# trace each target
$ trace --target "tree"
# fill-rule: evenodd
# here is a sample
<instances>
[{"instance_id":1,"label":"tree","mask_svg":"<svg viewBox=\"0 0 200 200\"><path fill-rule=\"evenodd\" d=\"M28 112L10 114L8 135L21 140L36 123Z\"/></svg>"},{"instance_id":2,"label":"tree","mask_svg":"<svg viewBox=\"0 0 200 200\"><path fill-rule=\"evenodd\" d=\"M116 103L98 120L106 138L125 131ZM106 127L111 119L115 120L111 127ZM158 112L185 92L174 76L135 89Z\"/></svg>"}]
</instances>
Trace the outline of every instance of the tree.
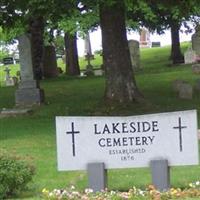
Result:
<instances>
[{"instance_id":1,"label":"tree","mask_svg":"<svg viewBox=\"0 0 200 200\"><path fill-rule=\"evenodd\" d=\"M141 25L146 27L152 31L157 31L157 33L162 34L164 30L171 28L171 42L172 40L171 57L173 64L182 63L183 61L183 56L181 52L180 45L179 34L180 28L182 24L186 24L186 21L191 19L192 16L199 14L199 3L195 0L181 0L175 1L171 0L167 1L153 0L141 0L134 4L131 4L131 8L128 13L128 17L134 21L138 21Z\"/></svg>"},{"instance_id":2,"label":"tree","mask_svg":"<svg viewBox=\"0 0 200 200\"><path fill-rule=\"evenodd\" d=\"M180 42L179 33L180 27L180 23L172 20L170 24L171 30L171 56L170 56L173 62L173 64L183 63L184 61L184 57L182 53L181 52Z\"/></svg>"},{"instance_id":3,"label":"tree","mask_svg":"<svg viewBox=\"0 0 200 200\"><path fill-rule=\"evenodd\" d=\"M77 41L77 35L78 35L84 38L85 34L90 30L94 30L96 28L99 21L99 17L95 7L94 6L92 10L85 6L80 2L76 2L76 5L74 6L73 13L69 18L62 14L62 18L59 22L59 28L65 32L65 38L64 36L65 41L66 59L66 73L70 75L78 75L80 74L80 70L78 58Z\"/></svg>"},{"instance_id":4,"label":"tree","mask_svg":"<svg viewBox=\"0 0 200 200\"><path fill-rule=\"evenodd\" d=\"M45 24L44 20L42 16L36 16L34 17L29 19L29 26L28 31L31 35L31 39L32 55L32 59L34 74L35 79L37 80L41 80L43 76L43 66L44 42L44 37L43 39L44 32L44 28Z\"/></svg>"},{"instance_id":5,"label":"tree","mask_svg":"<svg viewBox=\"0 0 200 200\"><path fill-rule=\"evenodd\" d=\"M115 0L105 1L107 0L91 1L86 0L78 1L68 1L69 7L66 6L66 1L62 0L47 1L41 0L37 1L33 0L26 1L20 1L26 4L21 10L27 12L22 12L26 20L32 17L38 17L42 16L45 23L48 19L57 22L59 21L61 16L64 12L68 11L69 18L73 12L75 8L81 9L81 15L84 9L86 13L94 13L97 7L99 8L100 18L100 24L102 31L103 59L104 64L105 68L106 82L105 96L106 100L120 102L120 103L127 102L139 101L143 98L137 87L131 65L131 63L126 35L125 16L125 0ZM14 0L7 0L13 3ZM82 4L84 6L79 6Z\"/></svg>"},{"instance_id":6,"label":"tree","mask_svg":"<svg viewBox=\"0 0 200 200\"><path fill-rule=\"evenodd\" d=\"M105 3L105 1L100 4L100 24L102 32L103 61L105 68L106 83L105 96L106 100L112 101L116 101L121 103L124 102L128 102L139 101L142 97L137 87L133 74L129 52L127 39L126 35L125 16L125 5L123 0L114 0L111 4Z\"/></svg>"},{"instance_id":7,"label":"tree","mask_svg":"<svg viewBox=\"0 0 200 200\"><path fill-rule=\"evenodd\" d=\"M4 14L0 23L3 26L4 30L17 30L19 29L21 31L16 31L12 36L13 38L17 38L20 34L25 33L29 33L31 37L32 51L32 57L34 74L36 79L41 79L41 73L38 73L43 70L41 70L42 64L43 42L44 18L40 14L39 10L44 8L41 4L40 9L35 9L37 8L33 6L34 2L34 1L29 0L25 1L20 1L16 2L15 0L8 0L1 5L1 8L3 8L3 12Z\"/></svg>"},{"instance_id":8,"label":"tree","mask_svg":"<svg viewBox=\"0 0 200 200\"><path fill-rule=\"evenodd\" d=\"M0 6L3 11L3 16L0 17L0 24L7 28L12 29L15 27L16 21L20 21L21 25L26 28L24 28L24 32L30 33L31 37L32 51L32 55L34 74L36 79L41 79L42 77L43 60L44 38L44 33L45 27L48 21L52 20L53 22L57 22L60 18L61 14L66 13L68 16L70 12L74 7L74 1L70 0L67 1L63 0L23 0L19 1L11 0L3 1Z\"/></svg>"},{"instance_id":9,"label":"tree","mask_svg":"<svg viewBox=\"0 0 200 200\"><path fill-rule=\"evenodd\" d=\"M65 41L66 60L66 73L70 75L79 75L80 73L80 69L78 59L77 42L76 34L72 35L72 34L66 32L65 35L64 39Z\"/></svg>"},{"instance_id":10,"label":"tree","mask_svg":"<svg viewBox=\"0 0 200 200\"><path fill-rule=\"evenodd\" d=\"M56 53L60 55L64 55L65 53L65 47L64 40L64 36L60 34L60 32L54 37L53 42L55 46L56 52Z\"/></svg>"}]
</instances>

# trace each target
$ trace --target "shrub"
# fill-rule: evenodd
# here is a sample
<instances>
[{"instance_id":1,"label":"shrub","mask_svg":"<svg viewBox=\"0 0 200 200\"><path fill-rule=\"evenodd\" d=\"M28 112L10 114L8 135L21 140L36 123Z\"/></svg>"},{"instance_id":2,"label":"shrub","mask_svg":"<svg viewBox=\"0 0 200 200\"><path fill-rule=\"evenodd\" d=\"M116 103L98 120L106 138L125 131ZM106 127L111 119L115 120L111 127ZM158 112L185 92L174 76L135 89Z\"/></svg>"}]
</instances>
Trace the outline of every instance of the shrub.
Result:
<instances>
[{"instance_id":1,"label":"shrub","mask_svg":"<svg viewBox=\"0 0 200 200\"><path fill-rule=\"evenodd\" d=\"M19 193L26 188L27 184L31 181L35 171L33 166L29 164L24 160L17 157L11 156L4 152L5 153L0 153L0 199L6 198L6 197L18 194Z\"/></svg>"},{"instance_id":2,"label":"shrub","mask_svg":"<svg viewBox=\"0 0 200 200\"><path fill-rule=\"evenodd\" d=\"M9 55L7 51L3 50L1 50L0 53L0 62L2 62L4 57L8 57Z\"/></svg>"}]
</instances>

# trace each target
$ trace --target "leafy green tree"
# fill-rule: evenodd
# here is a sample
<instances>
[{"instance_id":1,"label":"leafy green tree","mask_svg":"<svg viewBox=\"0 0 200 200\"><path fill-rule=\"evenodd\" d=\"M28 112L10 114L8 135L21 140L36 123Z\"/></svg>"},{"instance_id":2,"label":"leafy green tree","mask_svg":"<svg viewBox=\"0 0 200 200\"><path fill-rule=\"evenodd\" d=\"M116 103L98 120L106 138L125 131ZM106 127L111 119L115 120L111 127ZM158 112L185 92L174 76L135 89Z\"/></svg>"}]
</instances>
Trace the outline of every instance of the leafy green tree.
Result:
<instances>
[{"instance_id":1,"label":"leafy green tree","mask_svg":"<svg viewBox=\"0 0 200 200\"><path fill-rule=\"evenodd\" d=\"M5 56L6 58L9 54L9 50L7 48L6 38L7 38L5 33L3 31L1 27L0 28L0 61L2 61Z\"/></svg>"},{"instance_id":2,"label":"leafy green tree","mask_svg":"<svg viewBox=\"0 0 200 200\"><path fill-rule=\"evenodd\" d=\"M64 11L69 13L74 4L72 0L64 1L66 0L20 0L22 1L11 0L1 2L0 8L4 12L0 19L0 24L6 29L10 30L17 27L16 22L20 22L21 26L25 28L23 32L29 33L31 35L32 55L33 67L36 80L42 78L43 53L44 45L44 33L45 27L48 21L54 19L54 21L58 20L60 15L60 11Z\"/></svg>"},{"instance_id":3,"label":"leafy green tree","mask_svg":"<svg viewBox=\"0 0 200 200\"><path fill-rule=\"evenodd\" d=\"M7 1L3 1L1 5L1 8L3 12L3 17L2 17L0 22L3 27L4 30L8 32L13 31L13 35L12 36L13 38L17 38L20 34L27 33L31 34L32 54L33 67L35 74L35 79L39 79L41 75L40 74L38 78L39 71L41 71L42 63L42 58L43 40L44 20L42 15L40 14L44 8L43 5L39 5L41 6L37 7L37 12L35 7L36 1L32 0L22 1L9 0ZM39 3L43 2L41 0L37 2ZM16 31L19 29L21 31Z\"/></svg>"},{"instance_id":4,"label":"leafy green tree","mask_svg":"<svg viewBox=\"0 0 200 200\"><path fill-rule=\"evenodd\" d=\"M136 3L131 2L129 8L128 14L128 18L140 23L141 25L146 27L152 31L156 31L161 34L166 29L170 28L171 32L171 40L172 44L171 53L171 58L174 64L183 62L183 56L181 52L179 34L180 28L183 23L188 28L186 21L191 20L191 18L195 19L194 16L198 16L200 12L200 8L199 4L197 0L179 0L175 1L171 0L166 1L154 0L141 0Z\"/></svg>"},{"instance_id":5,"label":"leafy green tree","mask_svg":"<svg viewBox=\"0 0 200 200\"><path fill-rule=\"evenodd\" d=\"M22 22L26 22L29 26L28 30L33 34L31 27L40 27L35 31L35 35L43 35L38 32L43 32L43 24L49 20L51 20L53 24L59 21L62 14L67 11L67 16L70 17L71 12L73 15L74 8L78 8L81 9L81 15L85 12L91 14L98 10L100 24L102 31L103 60L103 62L105 69L106 84L105 95L106 100L111 101L116 101L121 103L126 102L140 101L143 98L138 89L135 81L132 68L131 63L126 35L125 14L127 8L125 4L126 0L111 0L107 1L105 0L91 1L87 0L77 1L55 0L51 1L43 0L36 0L20 1L16 8L14 4L14 0L8 0L13 11L17 10L18 12L14 14L18 17L22 17ZM30 22L33 19L32 23L30 27ZM13 23L13 19L11 16L11 20ZM32 25L35 23L35 26Z\"/></svg>"},{"instance_id":6,"label":"leafy green tree","mask_svg":"<svg viewBox=\"0 0 200 200\"><path fill-rule=\"evenodd\" d=\"M59 35L57 35L54 37L54 41L53 42L55 46L56 52L56 53L60 55L64 55L65 53L65 51L64 38L60 33Z\"/></svg>"},{"instance_id":7,"label":"leafy green tree","mask_svg":"<svg viewBox=\"0 0 200 200\"><path fill-rule=\"evenodd\" d=\"M65 49L66 67L66 74L71 75L80 75L80 69L78 57L77 40L77 35L76 37L77 31L77 21L76 19L77 13L78 12L74 12L72 16L69 19L66 15L62 15L61 18L60 22L59 20L58 26L63 32L64 30L64 45ZM77 7L75 7L75 11Z\"/></svg>"},{"instance_id":8,"label":"leafy green tree","mask_svg":"<svg viewBox=\"0 0 200 200\"><path fill-rule=\"evenodd\" d=\"M66 73L70 75L79 75L80 73L80 69L78 61L77 39L77 35L78 35L84 38L85 33L89 30L94 30L98 25L99 20L99 16L97 11L95 7L92 8L92 10L85 6L80 3L82 2L77 2L77 3L73 10L73 14L69 17L63 14L61 19L58 24L59 28L65 32L64 41L65 39L66 61Z\"/></svg>"}]
</instances>

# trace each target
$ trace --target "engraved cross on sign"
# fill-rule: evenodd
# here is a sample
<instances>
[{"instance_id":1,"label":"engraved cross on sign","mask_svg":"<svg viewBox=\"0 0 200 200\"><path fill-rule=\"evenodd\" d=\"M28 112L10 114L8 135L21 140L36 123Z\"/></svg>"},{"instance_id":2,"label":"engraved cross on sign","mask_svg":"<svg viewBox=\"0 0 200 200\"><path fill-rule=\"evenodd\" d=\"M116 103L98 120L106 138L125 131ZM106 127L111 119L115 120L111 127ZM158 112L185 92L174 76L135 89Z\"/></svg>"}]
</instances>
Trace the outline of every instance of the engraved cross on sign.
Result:
<instances>
[{"instance_id":1,"label":"engraved cross on sign","mask_svg":"<svg viewBox=\"0 0 200 200\"><path fill-rule=\"evenodd\" d=\"M71 131L66 132L67 134L71 134L72 136L72 151L74 158L75 156L75 134L81 133L79 131L75 131L74 128L74 122L72 122L71 125Z\"/></svg>"},{"instance_id":2,"label":"engraved cross on sign","mask_svg":"<svg viewBox=\"0 0 200 200\"><path fill-rule=\"evenodd\" d=\"M179 117L178 120L178 126L177 127L173 127L174 129L178 129L179 131L179 141L180 151L181 153L183 149L182 142L182 129L187 128L187 126L182 126L181 123L181 117Z\"/></svg>"}]
</instances>

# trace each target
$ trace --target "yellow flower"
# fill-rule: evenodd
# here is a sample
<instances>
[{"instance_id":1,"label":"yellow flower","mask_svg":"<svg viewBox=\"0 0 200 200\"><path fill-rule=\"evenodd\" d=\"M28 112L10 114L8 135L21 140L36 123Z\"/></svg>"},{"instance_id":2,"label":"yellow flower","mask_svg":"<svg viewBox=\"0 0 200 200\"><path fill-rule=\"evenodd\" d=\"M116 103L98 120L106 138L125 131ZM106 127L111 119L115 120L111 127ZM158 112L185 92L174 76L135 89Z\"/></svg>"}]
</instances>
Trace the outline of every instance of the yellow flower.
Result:
<instances>
[{"instance_id":1,"label":"yellow flower","mask_svg":"<svg viewBox=\"0 0 200 200\"><path fill-rule=\"evenodd\" d=\"M188 186L193 187L193 184L191 183L188 184L190 185Z\"/></svg>"},{"instance_id":2,"label":"yellow flower","mask_svg":"<svg viewBox=\"0 0 200 200\"><path fill-rule=\"evenodd\" d=\"M46 193L45 194L50 192L45 188L42 190L42 193Z\"/></svg>"},{"instance_id":3,"label":"yellow flower","mask_svg":"<svg viewBox=\"0 0 200 200\"><path fill-rule=\"evenodd\" d=\"M176 188L175 190L174 188L171 192L171 195L175 195L177 192Z\"/></svg>"}]
</instances>

